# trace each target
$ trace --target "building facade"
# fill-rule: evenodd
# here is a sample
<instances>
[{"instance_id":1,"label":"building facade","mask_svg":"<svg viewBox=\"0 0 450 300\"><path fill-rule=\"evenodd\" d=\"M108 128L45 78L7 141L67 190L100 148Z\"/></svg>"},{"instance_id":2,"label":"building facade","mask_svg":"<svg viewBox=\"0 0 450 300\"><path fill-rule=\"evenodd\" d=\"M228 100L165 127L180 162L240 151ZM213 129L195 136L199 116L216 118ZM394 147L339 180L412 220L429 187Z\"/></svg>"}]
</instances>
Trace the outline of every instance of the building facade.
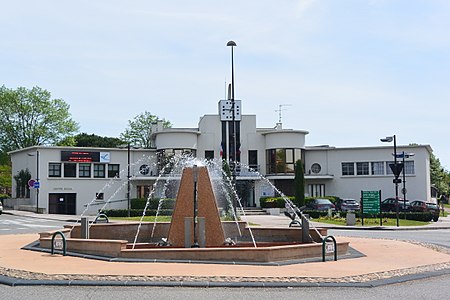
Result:
<instances>
[{"instance_id":1,"label":"building facade","mask_svg":"<svg viewBox=\"0 0 450 300\"><path fill-rule=\"evenodd\" d=\"M154 149L84 148L35 146L11 152L13 177L28 172L32 181L26 183L31 186L29 193L22 193L24 183L13 178L13 193L16 208L35 210L42 212L60 214L94 214L100 209L127 208L128 198L147 197L167 161L176 154L189 153L201 159L227 159L233 156L230 149L236 144L235 156L238 163L234 169L237 190L243 206L259 206L259 198L265 196L294 195L294 165L297 160L303 161L305 172L305 191L308 196L335 196L358 199L362 190L381 190L383 198L393 197L395 193L393 181L394 177L389 166L393 159L393 146L356 147L306 146L307 130L284 129L280 123L273 128L256 128L256 115L239 115L234 126L230 125L230 120L224 117L223 102L219 102L219 114L202 116L196 128L163 128L161 123L153 128ZM397 146L397 153L415 153L405 158L404 171L408 199L430 199L430 154L432 150L429 145ZM404 188L401 182L399 189Z\"/></svg>"}]
</instances>

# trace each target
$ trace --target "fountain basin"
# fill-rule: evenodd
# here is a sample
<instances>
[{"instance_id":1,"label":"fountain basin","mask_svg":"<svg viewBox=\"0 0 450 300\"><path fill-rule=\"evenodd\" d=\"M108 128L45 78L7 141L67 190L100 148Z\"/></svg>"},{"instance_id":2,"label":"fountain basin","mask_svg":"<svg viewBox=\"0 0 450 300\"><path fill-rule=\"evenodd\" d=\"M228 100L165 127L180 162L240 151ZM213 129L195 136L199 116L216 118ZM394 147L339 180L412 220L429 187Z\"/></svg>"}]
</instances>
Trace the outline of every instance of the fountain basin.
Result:
<instances>
[{"instance_id":1,"label":"fountain basin","mask_svg":"<svg viewBox=\"0 0 450 300\"><path fill-rule=\"evenodd\" d=\"M66 237L67 251L88 255L93 255L111 258L135 260L170 261L184 261L188 262L199 261L205 261L231 263L261 263L289 261L322 256L322 245L320 237L315 230L311 229L310 233L314 241L310 243L302 243L301 228L278 228L252 227L253 235L258 242L256 249L250 240L249 231L244 222L239 222L242 236L238 235L235 222L222 222L225 229L229 227L230 231L224 230L228 233L234 229L236 234L230 238L237 241L236 245L228 246L220 246L201 248L187 248L160 246L156 246L157 242L163 237L167 236L170 223L156 223L155 234L152 239L144 234L140 238L134 249L132 243L138 222L124 223L92 224L90 228L90 239L80 239L80 225L68 226L63 231ZM40 233L40 247L50 249L52 232ZM349 242L337 242L337 249L338 255L344 255L348 253ZM145 232L151 232L154 223L143 222L141 225ZM317 229L324 237L327 233L327 229Z\"/></svg>"}]
</instances>

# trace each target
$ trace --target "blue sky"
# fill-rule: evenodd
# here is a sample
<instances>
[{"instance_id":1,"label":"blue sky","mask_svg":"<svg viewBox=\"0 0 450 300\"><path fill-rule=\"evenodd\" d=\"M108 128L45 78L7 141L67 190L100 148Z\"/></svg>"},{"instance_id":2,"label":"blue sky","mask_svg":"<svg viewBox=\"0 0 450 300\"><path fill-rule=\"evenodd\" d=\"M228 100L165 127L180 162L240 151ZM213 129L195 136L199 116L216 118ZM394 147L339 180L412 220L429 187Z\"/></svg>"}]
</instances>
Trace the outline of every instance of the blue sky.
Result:
<instances>
[{"instance_id":1,"label":"blue sky","mask_svg":"<svg viewBox=\"0 0 450 300\"><path fill-rule=\"evenodd\" d=\"M369 0L227 1L128 1L110 0L82 1L19 0L2 2L0 13L0 84L10 88L39 86L50 91L54 98L61 98L70 104L72 116L80 125L81 131L106 136L118 136L126 128L128 120L145 110L171 121L175 127L196 127L200 116L217 113L217 101L225 97L225 83L230 81L230 48L225 45L230 40L236 41L235 64L236 98L242 99L243 114L257 114L257 127L273 127L278 120L278 104L290 104L283 109L283 127L308 130L307 145L357 146L382 145L379 138L396 134L399 145L413 143L431 145L444 167L450 169L449 131L450 113L450 0Z\"/></svg>"}]
</instances>

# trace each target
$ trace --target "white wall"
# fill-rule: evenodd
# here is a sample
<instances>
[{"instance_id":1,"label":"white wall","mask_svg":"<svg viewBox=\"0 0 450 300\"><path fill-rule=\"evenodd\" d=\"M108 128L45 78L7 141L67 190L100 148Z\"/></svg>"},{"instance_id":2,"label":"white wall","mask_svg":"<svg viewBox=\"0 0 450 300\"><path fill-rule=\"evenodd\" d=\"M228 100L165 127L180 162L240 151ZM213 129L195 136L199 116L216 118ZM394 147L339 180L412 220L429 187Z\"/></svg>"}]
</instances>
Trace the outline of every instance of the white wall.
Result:
<instances>
[{"instance_id":1,"label":"white wall","mask_svg":"<svg viewBox=\"0 0 450 300\"><path fill-rule=\"evenodd\" d=\"M307 149L305 157L305 169L307 174L313 163L319 163L322 167L322 171L317 175L333 175L333 179L319 179L309 180L305 183L325 184L326 194L329 195L359 199L361 190L382 190L382 199L395 196L395 186L392 181L394 177L393 175L386 175L342 176L341 162L365 162L388 161L393 158L393 151L392 147L365 147L363 148L347 148ZM415 153L414 157L405 160L414 160L415 174L411 175L406 175L407 198L411 200L419 199L428 200L431 196L430 192L429 155L428 146L416 146L412 147L398 147L397 152L402 152ZM403 196L401 192L403 185L399 183L399 197Z\"/></svg>"}]
</instances>

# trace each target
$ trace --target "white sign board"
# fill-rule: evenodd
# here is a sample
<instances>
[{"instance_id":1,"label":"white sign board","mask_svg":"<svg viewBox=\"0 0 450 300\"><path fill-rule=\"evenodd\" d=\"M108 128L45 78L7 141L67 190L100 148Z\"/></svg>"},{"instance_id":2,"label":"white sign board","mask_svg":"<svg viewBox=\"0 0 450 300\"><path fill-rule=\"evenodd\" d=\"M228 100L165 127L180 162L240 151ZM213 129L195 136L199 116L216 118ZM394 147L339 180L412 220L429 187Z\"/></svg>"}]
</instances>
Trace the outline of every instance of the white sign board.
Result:
<instances>
[{"instance_id":1,"label":"white sign board","mask_svg":"<svg viewBox=\"0 0 450 300\"><path fill-rule=\"evenodd\" d=\"M325 245L325 249L326 253L334 253L335 250L334 243L326 243Z\"/></svg>"}]
</instances>

